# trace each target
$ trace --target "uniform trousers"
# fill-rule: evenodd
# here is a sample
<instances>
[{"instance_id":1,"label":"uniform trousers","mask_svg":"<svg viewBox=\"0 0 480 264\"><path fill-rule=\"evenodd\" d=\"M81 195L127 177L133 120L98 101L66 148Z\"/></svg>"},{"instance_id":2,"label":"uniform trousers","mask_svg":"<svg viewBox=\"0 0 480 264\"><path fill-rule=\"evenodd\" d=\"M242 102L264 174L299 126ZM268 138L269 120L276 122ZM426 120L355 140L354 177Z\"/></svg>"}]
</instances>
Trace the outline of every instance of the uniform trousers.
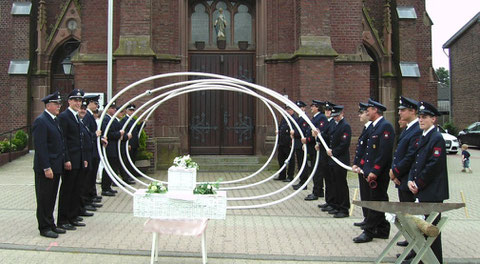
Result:
<instances>
[{"instance_id":1,"label":"uniform trousers","mask_svg":"<svg viewBox=\"0 0 480 264\"><path fill-rule=\"evenodd\" d=\"M279 179L286 179L288 175L288 179L293 179L294 174L295 170L295 157L296 156L292 155L291 159L287 165L279 174ZM277 157L280 168L284 163L290 153L292 147L280 145L279 144ZM288 171L287 173L287 169L288 167Z\"/></svg>"},{"instance_id":2,"label":"uniform trousers","mask_svg":"<svg viewBox=\"0 0 480 264\"><path fill-rule=\"evenodd\" d=\"M297 161L299 171L301 167L304 159L304 151L301 149L295 149L295 154ZM309 174L309 167L307 162L301 175L300 176L300 182L297 184L302 185L307 181Z\"/></svg>"},{"instance_id":3,"label":"uniform trousers","mask_svg":"<svg viewBox=\"0 0 480 264\"><path fill-rule=\"evenodd\" d=\"M328 158L322 155L320 158L319 165L320 173L322 174L325 181L325 200L326 204L330 205L333 207L335 203L334 198L335 200L335 193L334 176L331 172L330 167L328 163Z\"/></svg>"},{"instance_id":4,"label":"uniform trousers","mask_svg":"<svg viewBox=\"0 0 480 264\"><path fill-rule=\"evenodd\" d=\"M102 181L101 183L102 191L107 191L111 190L112 180L108 174L106 172L106 167L103 171L102 176ZM118 175L120 172L120 162L118 157L108 157L108 161L114 172Z\"/></svg>"},{"instance_id":5,"label":"uniform trousers","mask_svg":"<svg viewBox=\"0 0 480 264\"><path fill-rule=\"evenodd\" d=\"M324 190L324 178L319 165L318 165L314 173L313 178L313 182L314 184L312 194L318 197L319 196L323 196ZM317 153L314 149L310 149L312 150L309 150L309 157L310 161L309 170L311 173L313 169L315 164Z\"/></svg>"},{"instance_id":6,"label":"uniform trousers","mask_svg":"<svg viewBox=\"0 0 480 264\"><path fill-rule=\"evenodd\" d=\"M333 206L336 209L340 212L344 213L348 213L349 207L350 209L349 190L347 180L347 171L343 168L336 164L330 166L330 170L332 181L334 191ZM327 184L327 189L330 189L328 185Z\"/></svg>"},{"instance_id":7,"label":"uniform trousers","mask_svg":"<svg viewBox=\"0 0 480 264\"><path fill-rule=\"evenodd\" d=\"M385 218L385 214L386 213L374 210L369 210L367 215L365 232L371 237L384 236L388 236L390 232L390 224ZM387 191L390 178L385 174L380 174L377 178L377 188L369 188L370 199L373 201L388 201L388 196Z\"/></svg>"},{"instance_id":8,"label":"uniform trousers","mask_svg":"<svg viewBox=\"0 0 480 264\"><path fill-rule=\"evenodd\" d=\"M415 202L415 198L413 193L409 190L407 191L401 190L399 187L398 189L398 193L399 201L402 202ZM407 180L406 178L405 180Z\"/></svg>"},{"instance_id":9,"label":"uniform trousers","mask_svg":"<svg viewBox=\"0 0 480 264\"><path fill-rule=\"evenodd\" d=\"M97 196L96 183L97 174L99 163L100 161L98 157L93 157L91 163L88 167L89 167L87 177L87 181L86 185L85 196L87 200L90 200L96 196Z\"/></svg>"},{"instance_id":10,"label":"uniform trousers","mask_svg":"<svg viewBox=\"0 0 480 264\"><path fill-rule=\"evenodd\" d=\"M363 174L358 174L359 184L360 195L361 201L369 201L370 199L370 188L368 183L366 180L366 179ZM362 207L362 212L365 220L367 217L368 213L370 209L366 208L367 207Z\"/></svg>"},{"instance_id":11,"label":"uniform trousers","mask_svg":"<svg viewBox=\"0 0 480 264\"><path fill-rule=\"evenodd\" d=\"M46 178L44 172L35 172L35 189L37 205L36 214L38 224L38 228L41 232L50 230L56 227L53 215L59 184L60 178L60 174L54 174L53 180Z\"/></svg>"},{"instance_id":12,"label":"uniform trousers","mask_svg":"<svg viewBox=\"0 0 480 264\"><path fill-rule=\"evenodd\" d=\"M63 175L62 173L61 180L62 180L59 194L58 217L57 224L68 224L74 221L75 218L79 215L80 209L80 195L82 180L81 169L73 169L69 171L67 169Z\"/></svg>"}]
</instances>

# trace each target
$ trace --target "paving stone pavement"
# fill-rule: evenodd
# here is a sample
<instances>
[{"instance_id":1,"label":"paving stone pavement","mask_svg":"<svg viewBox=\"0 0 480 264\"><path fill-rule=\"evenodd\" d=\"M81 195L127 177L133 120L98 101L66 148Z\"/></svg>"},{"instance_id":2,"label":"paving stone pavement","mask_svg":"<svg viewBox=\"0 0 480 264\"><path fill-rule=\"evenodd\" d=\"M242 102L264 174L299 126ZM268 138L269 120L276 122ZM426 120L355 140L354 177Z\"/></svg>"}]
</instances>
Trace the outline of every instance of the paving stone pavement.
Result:
<instances>
[{"instance_id":1,"label":"paving stone pavement","mask_svg":"<svg viewBox=\"0 0 480 264\"><path fill-rule=\"evenodd\" d=\"M150 263L151 234L142 231L146 219L133 217L131 196L121 192L115 197L104 197L103 206L93 217L85 218L86 227L62 235L57 239L47 239L39 235L35 215L36 206L34 189L33 152L22 157L0 168L0 259L0 263L119 263ZM207 231L208 263L246 263L359 263L372 262L387 244L388 240L376 239L372 242L364 244L354 244L351 239L362 232L352 224L361 219L361 209L356 207L351 217L338 220L316 208L323 200L308 202L302 199L311 192L312 182L307 190L280 204L262 209L228 210L226 220L209 220ZM479 188L480 166L480 149L471 149L473 174L461 173L460 155L448 155L450 198L447 202L461 202L460 191L465 194L469 216L467 219L463 209L443 213L450 218L442 236L445 263L480 263L480 256L478 252L480 228ZM159 249L159 263L201 263L200 237L181 237L173 236L160 236ZM250 196L272 192L286 184L279 182L269 182L252 188L227 192L229 197ZM198 181L215 181L222 177L224 181L241 178L247 173L199 173ZM238 205L273 201L293 192L290 187L282 193L253 202L234 201L227 204ZM352 174L348 179L351 199L358 184L356 176ZM401 252L402 248L395 248L385 259L386 263L394 262L395 254ZM390 201L398 201L396 190L392 185L389 189ZM247 182L254 182L269 176L272 172L264 172ZM159 172L153 177L166 180L166 172ZM391 237L397 232L396 228L392 225Z\"/></svg>"}]
</instances>

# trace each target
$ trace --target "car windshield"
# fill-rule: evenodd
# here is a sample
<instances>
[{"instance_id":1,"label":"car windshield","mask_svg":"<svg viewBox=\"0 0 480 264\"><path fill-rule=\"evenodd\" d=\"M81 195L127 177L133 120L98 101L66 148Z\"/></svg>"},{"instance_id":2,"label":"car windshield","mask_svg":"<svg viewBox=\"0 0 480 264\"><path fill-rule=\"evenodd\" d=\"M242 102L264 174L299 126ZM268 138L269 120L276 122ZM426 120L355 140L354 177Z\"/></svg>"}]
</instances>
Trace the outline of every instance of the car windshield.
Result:
<instances>
[{"instance_id":1,"label":"car windshield","mask_svg":"<svg viewBox=\"0 0 480 264\"><path fill-rule=\"evenodd\" d=\"M478 123L474 123L472 124L466 128L468 129L466 130L472 130L474 127L478 125Z\"/></svg>"}]
</instances>

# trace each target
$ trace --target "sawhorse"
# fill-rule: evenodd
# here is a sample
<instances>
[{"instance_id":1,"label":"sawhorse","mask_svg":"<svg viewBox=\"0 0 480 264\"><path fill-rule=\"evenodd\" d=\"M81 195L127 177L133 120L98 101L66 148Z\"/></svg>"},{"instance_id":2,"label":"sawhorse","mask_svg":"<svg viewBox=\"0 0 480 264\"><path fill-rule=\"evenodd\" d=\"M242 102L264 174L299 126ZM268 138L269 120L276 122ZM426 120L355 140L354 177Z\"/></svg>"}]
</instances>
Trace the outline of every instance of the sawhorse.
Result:
<instances>
[{"instance_id":1,"label":"sawhorse","mask_svg":"<svg viewBox=\"0 0 480 264\"><path fill-rule=\"evenodd\" d=\"M374 210L384 212L392 213L396 214L395 224L399 230L390 242L375 261L376 264L380 263L387 254L394 246L399 238L403 235L409 243L395 263L400 264L412 249L416 252L416 256L410 263L417 264L421 259L425 263L430 263L435 264L439 263L436 257L430 247L440 233L443 229L448 219L447 217L442 217L436 226L439 232L425 238L425 234L419 228L417 224L410 215L429 215L425 222L431 226L432 223L441 212L447 211L464 207L465 203L419 203L372 201L353 201L354 204Z\"/></svg>"}]
</instances>

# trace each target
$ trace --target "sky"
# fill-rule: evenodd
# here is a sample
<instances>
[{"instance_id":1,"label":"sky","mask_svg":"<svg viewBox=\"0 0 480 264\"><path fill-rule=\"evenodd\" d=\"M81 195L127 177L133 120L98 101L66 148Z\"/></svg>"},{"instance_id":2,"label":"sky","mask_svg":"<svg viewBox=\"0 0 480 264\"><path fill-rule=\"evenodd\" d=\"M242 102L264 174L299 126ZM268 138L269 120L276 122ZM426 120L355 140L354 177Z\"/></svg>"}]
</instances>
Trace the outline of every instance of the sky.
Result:
<instances>
[{"instance_id":1,"label":"sky","mask_svg":"<svg viewBox=\"0 0 480 264\"><path fill-rule=\"evenodd\" d=\"M433 22L432 31L432 56L434 70L435 69L442 67L449 69L449 65L448 56L444 53L448 53L448 48L444 51L442 47L446 42L480 11L480 0L426 0L426 10Z\"/></svg>"}]
</instances>

